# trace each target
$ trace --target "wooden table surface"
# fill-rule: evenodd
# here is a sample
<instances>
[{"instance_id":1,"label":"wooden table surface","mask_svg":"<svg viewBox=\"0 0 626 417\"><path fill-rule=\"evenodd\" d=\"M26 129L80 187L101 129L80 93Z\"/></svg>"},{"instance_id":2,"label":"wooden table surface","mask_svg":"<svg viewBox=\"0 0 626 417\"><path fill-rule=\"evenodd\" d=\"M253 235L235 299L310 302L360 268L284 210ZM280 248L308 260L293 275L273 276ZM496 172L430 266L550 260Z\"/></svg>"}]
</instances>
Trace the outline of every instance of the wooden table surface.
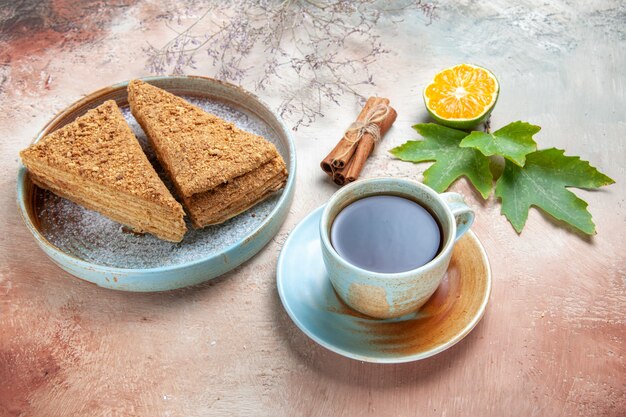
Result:
<instances>
[{"instance_id":1,"label":"wooden table surface","mask_svg":"<svg viewBox=\"0 0 626 417\"><path fill-rule=\"evenodd\" d=\"M294 132L298 157L297 188L291 213L277 236L259 255L232 272L197 287L164 293L136 294L104 290L74 278L56 267L39 249L18 215L15 192L18 154L53 115L91 91L134 77L152 75L160 69L149 63L150 45L160 48L201 17L206 7L194 1L117 0L105 7L105 1L0 2L0 214L0 416L144 415L151 416L250 415L295 416L418 416L622 416L626 414L626 378L624 340L626 327L625 162L626 112L626 9L622 1L570 2L440 1L433 10L411 8L382 17L371 33L379 35L383 50L368 66L375 85L354 86L361 94L387 96L399 114L397 121L366 167L363 177L386 175L421 179L426 165L412 165L392 159L386 150L416 136L410 125L426 119L419 92L437 70L461 62L474 62L492 69L501 82L501 96L491 121L494 128L519 119L543 126L536 139L544 147L558 147L589 161L618 182L598 192L574 191L587 200L599 233L587 239L533 209L520 237L502 215L494 197L484 202L462 178L451 189L463 193L478 215L473 228L489 255L495 283L485 318L466 339L447 351L424 361L398 365L364 364L330 352L307 338L291 321L280 304L275 282L276 259L287 235L303 217L328 199L336 189L321 173L318 163L358 112L359 103L347 93L338 95L339 106L322 98L319 117ZM250 53L258 61L239 82L278 109L287 92L299 87L293 74L272 78L264 91L255 86L255 76L264 70L264 50ZM211 57L201 49L194 65L181 68L186 74L221 75ZM211 11L211 18L225 23L242 16L228 7ZM341 54L357 56L363 45L352 41ZM314 107L318 101L312 96L299 102ZM285 115L292 127L299 121L297 115ZM359 83L359 73L345 76Z\"/></svg>"}]
</instances>

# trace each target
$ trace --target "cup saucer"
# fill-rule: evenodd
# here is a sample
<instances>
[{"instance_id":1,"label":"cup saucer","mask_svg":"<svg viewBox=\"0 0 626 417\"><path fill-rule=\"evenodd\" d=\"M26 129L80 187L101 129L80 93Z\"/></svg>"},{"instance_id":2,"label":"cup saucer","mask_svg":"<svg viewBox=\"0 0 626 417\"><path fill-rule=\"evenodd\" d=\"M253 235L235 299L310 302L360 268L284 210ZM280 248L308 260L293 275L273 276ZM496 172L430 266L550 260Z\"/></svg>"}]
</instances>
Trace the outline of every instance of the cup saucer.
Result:
<instances>
[{"instance_id":1,"label":"cup saucer","mask_svg":"<svg viewBox=\"0 0 626 417\"><path fill-rule=\"evenodd\" d=\"M319 224L324 205L312 212L296 226L283 246L277 265L277 287L283 306L296 325L307 335L322 346L341 355L362 361L384 363L403 363L427 358L448 349L466 336L482 318L491 293L491 274L488 259L483 247L473 232L469 231L456 243L448 271L438 289L428 302L417 312L399 318L382 320L370 318L347 307L337 296L328 278L322 258L319 234Z\"/></svg>"}]
</instances>

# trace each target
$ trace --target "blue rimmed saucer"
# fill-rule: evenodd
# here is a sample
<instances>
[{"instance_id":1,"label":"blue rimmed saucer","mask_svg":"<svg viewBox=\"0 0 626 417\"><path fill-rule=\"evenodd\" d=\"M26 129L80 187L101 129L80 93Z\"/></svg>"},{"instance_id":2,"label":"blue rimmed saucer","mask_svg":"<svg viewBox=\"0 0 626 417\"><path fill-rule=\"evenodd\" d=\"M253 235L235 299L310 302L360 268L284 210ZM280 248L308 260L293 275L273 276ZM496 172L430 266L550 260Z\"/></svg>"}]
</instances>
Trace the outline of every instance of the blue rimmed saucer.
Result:
<instances>
[{"instance_id":1,"label":"blue rimmed saucer","mask_svg":"<svg viewBox=\"0 0 626 417\"><path fill-rule=\"evenodd\" d=\"M370 318L350 309L337 296L327 276L322 258L319 234L319 223L323 206L310 213L296 226L283 246L277 265L277 287L282 302L291 319L305 334L324 347L344 356L367 362L392 363L408 362L427 358L449 348L464 338L479 322L485 311L491 291L491 274L487 255L475 234L470 231L456 243L449 268L439 288L427 303L418 312L395 319L381 320Z\"/></svg>"}]
</instances>

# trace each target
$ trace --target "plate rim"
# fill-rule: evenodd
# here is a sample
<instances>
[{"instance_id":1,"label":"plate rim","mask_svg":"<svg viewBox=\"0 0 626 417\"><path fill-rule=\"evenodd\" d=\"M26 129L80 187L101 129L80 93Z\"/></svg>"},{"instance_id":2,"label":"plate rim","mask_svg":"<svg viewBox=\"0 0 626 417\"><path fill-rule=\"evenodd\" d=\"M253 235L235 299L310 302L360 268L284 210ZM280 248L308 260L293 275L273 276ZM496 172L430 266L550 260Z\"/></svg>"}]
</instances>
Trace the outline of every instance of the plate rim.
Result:
<instances>
[{"instance_id":1,"label":"plate rim","mask_svg":"<svg viewBox=\"0 0 626 417\"><path fill-rule=\"evenodd\" d=\"M156 273L171 272L192 267L202 263L209 262L235 250L265 229L285 204L290 205L295 183L296 163L296 157L295 144L289 128L285 124L281 117L263 100L254 94L237 85L209 77L194 75L178 75L176 76L155 76L132 78L147 82L154 81L178 79L200 79L212 83L220 84L226 88L237 90L257 102L271 113L284 133L287 140L289 159L289 175L285 186L278 201L266 218L254 229L245 236L222 250L208 256L189 261L171 265L146 268L127 268L110 266L84 260L66 252L59 248L43 236L31 220L25 203L27 198L25 183L28 171L20 159L19 163L16 188L17 192L16 199L20 214L23 221L40 246L45 246L62 260L66 261L84 269L91 269L111 275L124 275L130 273L137 275L148 275ZM79 108L94 101L106 93L126 88L131 80L127 80L97 90L90 93L66 107L55 115L39 130L31 144L35 143L47 134L49 129L59 120ZM60 260L54 259L48 252L44 251L54 262L59 264Z\"/></svg>"},{"instance_id":2,"label":"plate rim","mask_svg":"<svg viewBox=\"0 0 626 417\"><path fill-rule=\"evenodd\" d=\"M373 363L388 363L393 364L406 363L429 358L450 348L455 345L467 336L483 318L492 292L492 273L490 264L484 247L476 235L472 230L468 230L467 234L478 247L482 261L486 266L486 289L477 312L463 328L449 340L442 344L423 352L405 355L380 357L362 355L337 347L314 334L301 322L291 308L284 293L283 284L284 280L282 272L285 260L285 248L289 246L292 239L307 220L321 213L327 204L323 204L306 215L294 228L290 233L281 250L277 263L277 288L283 307L296 326L312 340L329 350L340 355L356 360Z\"/></svg>"}]
</instances>

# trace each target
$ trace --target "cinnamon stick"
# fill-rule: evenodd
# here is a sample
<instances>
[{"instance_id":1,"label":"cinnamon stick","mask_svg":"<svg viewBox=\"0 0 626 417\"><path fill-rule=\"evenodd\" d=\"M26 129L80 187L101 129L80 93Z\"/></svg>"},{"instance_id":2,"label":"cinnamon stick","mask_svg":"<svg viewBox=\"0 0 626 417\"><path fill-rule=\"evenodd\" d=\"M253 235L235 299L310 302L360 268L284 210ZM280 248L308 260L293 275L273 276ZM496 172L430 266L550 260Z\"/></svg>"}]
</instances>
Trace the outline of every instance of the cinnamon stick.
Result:
<instances>
[{"instance_id":1,"label":"cinnamon stick","mask_svg":"<svg viewBox=\"0 0 626 417\"><path fill-rule=\"evenodd\" d=\"M332 176L335 170L344 168L356 150L357 146L354 146L355 133L350 132L342 138L329 154L323 159L320 165L323 171ZM372 108L381 103L389 104L389 100L384 98L370 97L357 118L357 121L363 122Z\"/></svg>"},{"instance_id":2,"label":"cinnamon stick","mask_svg":"<svg viewBox=\"0 0 626 417\"><path fill-rule=\"evenodd\" d=\"M337 185L342 186L346 184L346 175L352 164L354 159L351 159L344 167L344 168L339 169L335 169L334 173L332 175L333 183L334 181Z\"/></svg>"},{"instance_id":3,"label":"cinnamon stick","mask_svg":"<svg viewBox=\"0 0 626 417\"><path fill-rule=\"evenodd\" d=\"M345 152L346 147L345 146L346 141L342 138L326 157L322 161L320 165L323 171L330 175L332 178L334 169L332 165L333 160L335 159L335 155L341 155L342 152Z\"/></svg>"},{"instance_id":4,"label":"cinnamon stick","mask_svg":"<svg viewBox=\"0 0 626 417\"><path fill-rule=\"evenodd\" d=\"M339 185L343 185L355 181L359 176L369 156L373 150L376 144L374 138L371 134L366 132L362 137L357 145L353 156L344 168L335 170L333 177L333 181ZM381 139L390 128L397 118L397 112L390 106L388 116L379 124ZM389 103L387 99L385 104Z\"/></svg>"}]
</instances>

